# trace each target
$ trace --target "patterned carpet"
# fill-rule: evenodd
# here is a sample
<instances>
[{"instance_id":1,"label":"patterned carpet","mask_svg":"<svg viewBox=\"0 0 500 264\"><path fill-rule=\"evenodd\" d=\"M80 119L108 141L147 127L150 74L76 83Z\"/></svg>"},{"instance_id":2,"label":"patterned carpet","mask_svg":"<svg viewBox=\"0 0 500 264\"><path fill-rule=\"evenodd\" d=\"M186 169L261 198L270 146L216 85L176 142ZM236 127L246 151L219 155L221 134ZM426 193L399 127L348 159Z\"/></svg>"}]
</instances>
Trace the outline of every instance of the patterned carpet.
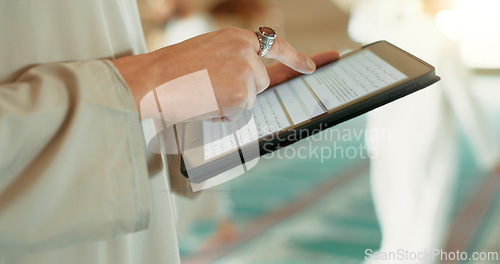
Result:
<instances>
[{"instance_id":1,"label":"patterned carpet","mask_svg":"<svg viewBox=\"0 0 500 264\"><path fill-rule=\"evenodd\" d=\"M346 182L339 188L324 197L311 206L297 214L280 222L253 239L248 241L226 255L213 262L216 263L292 263L296 264L317 263L360 263L364 255L364 250L368 248L376 249L380 240L380 233L371 200L369 186L368 175L366 171Z\"/></svg>"}]
</instances>

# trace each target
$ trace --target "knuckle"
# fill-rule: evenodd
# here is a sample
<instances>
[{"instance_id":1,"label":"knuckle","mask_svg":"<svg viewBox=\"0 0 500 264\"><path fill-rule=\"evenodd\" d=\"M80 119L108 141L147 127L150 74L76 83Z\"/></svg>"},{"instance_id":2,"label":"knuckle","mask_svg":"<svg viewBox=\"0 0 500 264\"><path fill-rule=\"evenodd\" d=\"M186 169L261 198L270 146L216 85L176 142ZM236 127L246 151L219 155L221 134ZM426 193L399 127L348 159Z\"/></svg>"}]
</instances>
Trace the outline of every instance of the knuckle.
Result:
<instances>
[{"instance_id":1,"label":"knuckle","mask_svg":"<svg viewBox=\"0 0 500 264\"><path fill-rule=\"evenodd\" d=\"M236 90L232 92L230 96L231 105L235 106L239 105L244 101L246 100L247 94L246 88L243 86L238 89L234 89Z\"/></svg>"},{"instance_id":2,"label":"knuckle","mask_svg":"<svg viewBox=\"0 0 500 264\"><path fill-rule=\"evenodd\" d=\"M245 55L248 51L248 43L242 40L236 40L233 42L232 49L232 53L239 56L244 57Z\"/></svg>"},{"instance_id":3,"label":"knuckle","mask_svg":"<svg viewBox=\"0 0 500 264\"><path fill-rule=\"evenodd\" d=\"M243 39L237 39L232 42L232 51L231 49L232 55L237 56L241 58L245 58L247 61L252 51L253 53L253 50L250 43L247 41Z\"/></svg>"},{"instance_id":4,"label":"knuckle","mask_svg":"<svg viewBox=\"0 0 500 264\"><path fill-rule=\"evenodd\" d=\"M246 40L247 38L253 34L255 34L248 30L235 27L230 27L228 28L227 28L225 33L230 34L231 36Z\"/></svg>"},{"instance_id":5,"label":"knuckle","mask_svg":"<svg viewBox=\"0 0 500 264\"><path fill-rule=\"evenodd\" d=\"M227 37L230 36L234 36L236 33L236 28L224 28L217 31L219 36L225 36Z\"/></svg>"},{"instance_id":6,"label":"knuckle","mask_svg":"<svg viewBox=\"0 0 500 264\"><path fill-rule=\"evenodd\" d=\"M241 34L242 29L241 29L234 27L227 27L229 28L222 29L221 32L225 33L223 34L229 34L227 35L234 36L240 34Z\"/></svg>"},{"instance_id":7,"label":"knuckle","mask_svg":"<svg viewBox=\"0 0 500 264\"><path fill-rule=\"evenodd\" d=\"M248 62L244 61L240 63L239 62L237 69L238 73L239 72L241 77L243 77L243 79L247 79L249 77L247 76L253 75L253 69L252 67Z\"/></svg>"},{"instance_id":8,"label":"knuckle","mask_svg":"<svg viewBox=\"0 0 500 264\"><path fill-rule=\"evenodd\" d=\"M239 28L231 27L232 28L227 28L220 30L227 42L231 53L241 56L248 56L249 52L253 51L252 46L252 42L249 40L247 31Z\"/></svg>"}]
</instances>

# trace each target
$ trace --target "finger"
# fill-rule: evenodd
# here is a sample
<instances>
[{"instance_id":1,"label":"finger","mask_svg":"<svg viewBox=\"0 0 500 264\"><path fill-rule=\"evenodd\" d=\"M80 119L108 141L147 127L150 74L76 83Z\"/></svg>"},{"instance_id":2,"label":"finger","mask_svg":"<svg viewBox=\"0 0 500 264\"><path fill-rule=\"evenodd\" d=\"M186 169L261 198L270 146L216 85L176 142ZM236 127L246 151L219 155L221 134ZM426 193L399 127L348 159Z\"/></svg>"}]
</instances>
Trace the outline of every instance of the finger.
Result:
<instances>
[{"instance_id":1,"label":"finger","mask_svg":"<svg viewBox=\"0 0 500 264\"><path fill-rule=\"evenodd\" d=\"M291 68L301 73L306 74L312 73L316 68L315 62L303 54L297 51L293 46L283 39L277 36L271 48L265 57L277 59L277 60Z\"/></svg>"},{"instance_id":2,"label":"finger","mask_svg":"<svg viewBox=\"0 0 500 264\"><path fill-rule=\"evenodd\" d=\"M246 54L248 63L250 64L254 71L255 83L256 88L257 86L257 93L259 93L266 89L269 85L270 81L269 80L269 75L267 74L267 70L264 64L260 58L257 54L259 50L259 43L257 38L254 32L247 30L242 30L238 32L241 32L250 45L250 54Z\"/></svg>"},{"instance_id":3,"label":"finger","mask_svg":"<svg viewBox=\"0 0 500 264\"><path fill-rule=\"evenodd\" d=\"M239 101L231 106L221 107L221 116L230 121L234 121L239 119L244 111L246 109L254 107L256 103L256 98L257 90L254 75L248 74L242 84L246 90L246 94L244 96L243 100Z\"/></svg>"},{"instance_id":4,"label":"finger","mask_svg":"<svg viewBox=\"0 0 500 264\"><path fill-rule=\"evenodd\" d=\"M267 66L267 70L270 80L270 87L271 87L301 75L300 73L278 62ZM310 57L316 64L318 68L332 62L338 60L340 54L336 51L332 50L333 51L329 51L318 53Z\"/></svg>"},{"instance_id":5,"label":"finger","mask_svg":"<svg viewBox=\"0 0 500 264\"><path fill-rule=\"evenodd\" d=\"M273 44L268 52L264 57L276 59L294 70L299 72L303 74L309 74L313 72L316 68L315 62L303 54L297 51L293 46L283 39L279 37L276 37ZM260 46L258 39L255 35L255 32L245 30L241 31L245 36L245 37L254 48L255 53L257 54L259 50Z\"/></svg>"},{"instance_id":6,"label":"finger","mask_svg":"<svg viewBox=\"0 0 500 264\"><path fill-rule=\"evenodd\" d=\"M257 84L257 80L255 80L259 77L253 77L255 78L250 78L248 81L247 87L248 93L246 101L246 105L245 109L253 108L255 106L256 102L256 96L259 91L258 85ZM262 65L264 72L265 77L269 80L266 69L264 65ZM265 88L259 89L261 90L266 89L269 84L268 80ZM240 111L242 112L245 110L243 109Z\"/></svg>"},{"instance_id":7,"label":"finger","mask_svg":"<svg viewBox=\"0 0 500 264\"><path fill-rule=\"evenodd\" d=\"M269 75L267 71L266 67L262 61L256 54L252 54L250 60L249 58L249 62L254 72L254 86L256 87L256 91L253 93L259 93L266 89L268 87L269 87L270 82Z\"/></svg>"},{"instance_id":8,"label":"finger","mask_svg":"<svg viewBox=\"0 0 500 264\"><path fill-rule=\"evenodd\" d=\"M331 51L326 51L312 55L312 56L309 57L316 63L317 67L320 67L335 61L339 59L340 56L339 55L338 51L334 50L329 50Z\"/></svg>"}]
</instances>

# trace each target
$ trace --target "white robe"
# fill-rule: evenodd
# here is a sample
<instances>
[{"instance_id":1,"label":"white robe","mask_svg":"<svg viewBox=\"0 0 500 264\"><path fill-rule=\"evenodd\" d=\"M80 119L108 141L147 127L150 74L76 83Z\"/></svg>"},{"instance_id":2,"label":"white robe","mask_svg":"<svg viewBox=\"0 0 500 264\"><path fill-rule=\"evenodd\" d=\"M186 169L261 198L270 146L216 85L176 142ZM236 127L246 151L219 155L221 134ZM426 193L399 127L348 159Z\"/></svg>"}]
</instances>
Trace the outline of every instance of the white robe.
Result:
<instances>
[{"instance_id":1,"label":"white robe","mask_svg":"<svg viewBox=\"0 0 500 264\"><path fill-rule=\"evenodd\" d=\"M144 40L135 0L36 1L20 0L0 1L0 250L0 263L179 263L179 257L170 192L161 156L148 160L138 113L130 91L108 59L145 52Z\"/></svg>"}]
</instances>

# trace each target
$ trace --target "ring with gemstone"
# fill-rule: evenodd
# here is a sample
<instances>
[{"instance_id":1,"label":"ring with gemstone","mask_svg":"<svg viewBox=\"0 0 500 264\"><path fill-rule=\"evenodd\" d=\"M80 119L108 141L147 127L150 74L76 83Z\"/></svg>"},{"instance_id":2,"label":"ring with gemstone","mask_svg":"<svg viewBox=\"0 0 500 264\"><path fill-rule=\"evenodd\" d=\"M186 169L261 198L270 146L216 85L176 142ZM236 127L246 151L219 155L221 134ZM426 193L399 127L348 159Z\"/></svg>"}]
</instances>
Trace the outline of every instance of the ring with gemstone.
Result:
<instances>
[{"instance_id":1,"label":"ring with gemstone","mask_svg":"<svg viewBox=\"0 0 500 264\"><path fill-rule=\"evenodd\" d=\"M258 56L263 57L266 55L271 48L273 44L276 37L276 33L275 33L274 29L273 29L269 27L259 27L259 29L256 33L257 37L259 41L259 47Z\"/></svg>"}]
</instances>

